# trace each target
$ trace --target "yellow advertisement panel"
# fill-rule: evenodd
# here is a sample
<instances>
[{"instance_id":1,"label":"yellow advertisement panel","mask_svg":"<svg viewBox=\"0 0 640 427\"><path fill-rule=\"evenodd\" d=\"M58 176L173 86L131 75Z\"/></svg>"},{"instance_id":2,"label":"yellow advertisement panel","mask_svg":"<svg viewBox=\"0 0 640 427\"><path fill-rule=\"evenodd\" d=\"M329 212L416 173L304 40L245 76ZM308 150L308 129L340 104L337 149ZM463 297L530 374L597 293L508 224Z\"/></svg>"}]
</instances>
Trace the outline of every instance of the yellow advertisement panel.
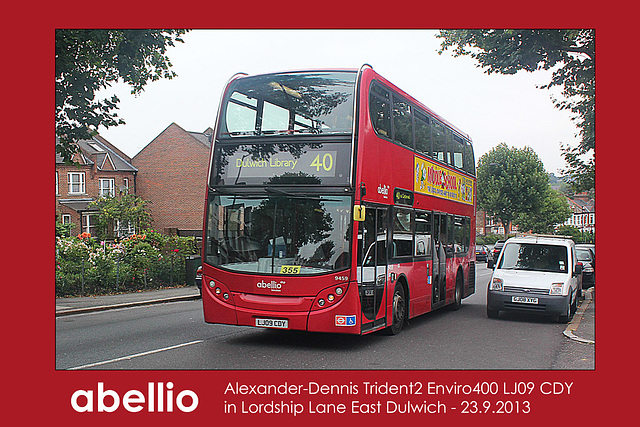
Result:
<instances>
[{"instance_id":1,"label":"yellow advertisement panel","mask_svg":"<svg viewBox=\"0 0 640 427\"><path fill-rule=\"evenodd\" d=\"M423 159L416 156L414 159L414 191L416 192L472 205L474 194L474 182L472 178L466 176L447 169L437 164Z\"/></svg>"}]
</instances>

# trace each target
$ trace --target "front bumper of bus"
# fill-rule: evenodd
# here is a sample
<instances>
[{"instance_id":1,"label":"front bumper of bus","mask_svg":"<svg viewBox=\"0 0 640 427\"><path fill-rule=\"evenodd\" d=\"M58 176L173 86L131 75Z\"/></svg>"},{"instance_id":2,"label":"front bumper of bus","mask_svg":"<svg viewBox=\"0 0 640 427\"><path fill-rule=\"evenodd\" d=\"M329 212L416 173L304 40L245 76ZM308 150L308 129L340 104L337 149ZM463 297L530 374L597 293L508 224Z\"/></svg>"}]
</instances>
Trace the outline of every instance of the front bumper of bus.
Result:
<instances>
[{"instance_id":1,"label":"front bumper of bus","mask_svg":"<svg viewBox=\"0 0 640 427\"><path fill-rule=\"evenodd\" d=\"M346 289L340 299L333 304L325 303L321 309L317 303L323 292L313 297L294 297L261 295L232 292L222 286L214 288L203 286L203 306L205 322L223 324L318 332L360 334L361 330L359 298L357 285L353 284L349 286L345 285ZM220 291L216 292L219 287Z\"/></svg>"}]
</instances>

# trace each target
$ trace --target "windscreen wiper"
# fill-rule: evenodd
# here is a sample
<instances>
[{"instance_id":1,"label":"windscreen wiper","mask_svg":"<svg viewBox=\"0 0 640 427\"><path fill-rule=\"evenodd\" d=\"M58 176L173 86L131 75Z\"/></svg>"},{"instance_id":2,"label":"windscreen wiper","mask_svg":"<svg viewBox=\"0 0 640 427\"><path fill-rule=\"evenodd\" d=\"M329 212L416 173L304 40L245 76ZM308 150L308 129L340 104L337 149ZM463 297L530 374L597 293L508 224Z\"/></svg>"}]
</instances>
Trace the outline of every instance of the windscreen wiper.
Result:
<instances>
[{"instance_id":1,"label":"windscreen wiper","mask_svg":"<svg viewBox=\"0 0 640 427\"><path fill-rule=\"evenodd\" d=\"M339 202L342 200L337 200L319 197L315 197L308 195L301 195L290 193L280 189L272 187L265 187L265 191L268 193L275 194L295 199L301 199L317 201L334 202Z\"/></svg>"}]
</instances>

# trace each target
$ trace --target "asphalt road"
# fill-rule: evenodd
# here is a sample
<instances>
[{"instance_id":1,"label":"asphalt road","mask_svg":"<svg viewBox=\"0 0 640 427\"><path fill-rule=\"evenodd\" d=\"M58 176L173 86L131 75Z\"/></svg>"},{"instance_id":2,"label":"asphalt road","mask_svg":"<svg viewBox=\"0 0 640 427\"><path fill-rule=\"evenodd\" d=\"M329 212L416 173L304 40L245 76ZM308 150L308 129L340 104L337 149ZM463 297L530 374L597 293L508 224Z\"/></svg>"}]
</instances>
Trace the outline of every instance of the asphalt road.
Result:
<instances>
[{"instance_id":1,"label":"asphalt road","mask_svg":"<svg viewBox=\"0 0 640 427\"><path fill-rule=\"evenodd\" d=\"M595 347L567 339L562 333L566 326L548 318L517 314L501 315L500 319L488 319L485 312L486 288L491 271L480 263L477 270L477 293L464 300L462 308L456 312L444 309L412 319L399 336L387 336L379 333L363 336L323 334L204 324L200 300L170 303L61 317L56 319L56 369L212 370L305 369L315 370L332 369L453 369L457 370L480 369L518 370L523 369L594 369Z\"/></svg>"}]
</instances>

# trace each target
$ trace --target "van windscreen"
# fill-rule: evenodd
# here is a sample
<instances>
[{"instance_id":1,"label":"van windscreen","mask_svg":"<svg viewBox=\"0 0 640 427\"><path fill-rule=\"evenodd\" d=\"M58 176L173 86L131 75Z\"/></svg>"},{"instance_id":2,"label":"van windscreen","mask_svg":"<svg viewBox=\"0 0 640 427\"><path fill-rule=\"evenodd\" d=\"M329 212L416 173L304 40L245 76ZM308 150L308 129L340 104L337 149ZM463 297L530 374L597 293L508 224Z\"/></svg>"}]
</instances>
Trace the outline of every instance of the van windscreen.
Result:
<instances>
[{"instance_id":1,"label":"van windscreen","mask_svg":"<svg viewBox=\"0 0 640 427\"><path fill-rule=\"evenodd\" d=\"M542 244L517 243L513 242L507 244L504 248L501 260L497 268L502 269L527 270L550 272L565 273L568 271L568 255L566 246Z\"/></svg>"}]
</instances>

